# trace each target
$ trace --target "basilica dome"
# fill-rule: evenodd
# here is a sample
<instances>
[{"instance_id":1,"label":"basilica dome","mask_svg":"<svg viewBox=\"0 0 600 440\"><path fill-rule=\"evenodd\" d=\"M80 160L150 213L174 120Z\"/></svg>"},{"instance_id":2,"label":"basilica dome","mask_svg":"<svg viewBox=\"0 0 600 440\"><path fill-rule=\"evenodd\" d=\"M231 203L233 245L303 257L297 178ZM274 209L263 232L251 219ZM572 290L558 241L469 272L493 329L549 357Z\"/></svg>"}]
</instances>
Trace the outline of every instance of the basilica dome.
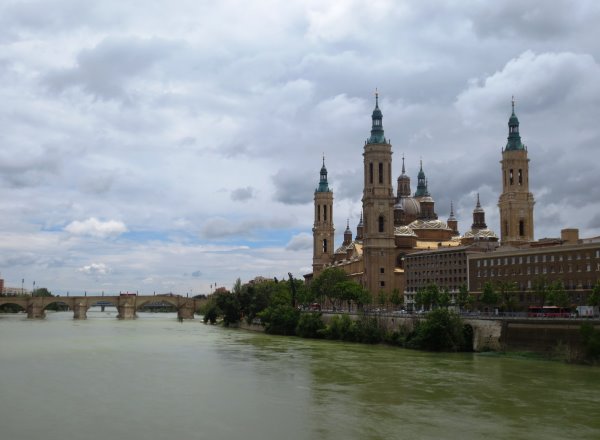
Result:
<instances>
[{"instance_id":1,"label":"basilica dome","mask_svg":"<svg viewBox=\"0 0 600 440\"><path fill-rule=\"evenodd\" d=\"M404 211L405 215L417 217L421 213L420 204L415 198L411 197L400 197L394 207L395 210L400 210Z\"/></svg>"}]
</instances>

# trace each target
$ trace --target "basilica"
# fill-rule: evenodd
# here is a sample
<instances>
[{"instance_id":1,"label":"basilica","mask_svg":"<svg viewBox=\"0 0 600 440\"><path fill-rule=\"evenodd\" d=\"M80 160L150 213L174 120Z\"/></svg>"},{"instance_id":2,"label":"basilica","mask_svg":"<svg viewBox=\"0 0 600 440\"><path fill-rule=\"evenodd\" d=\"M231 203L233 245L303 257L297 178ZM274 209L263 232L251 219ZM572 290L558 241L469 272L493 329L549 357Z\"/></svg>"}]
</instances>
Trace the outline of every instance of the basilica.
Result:
<instances>
[{"instance_id":1,"label":"basilica","mask_svg":"<svg viewBox=\"0 0 600 440\"><path fill-rule=\"evenodd\" d=\"M415 193L411 190L411 179L406 173L404 159L402 157L402 170L394 193L392 170L392 146L384 135L383 118L376 93L370 137L365 141L363 150L364 180L361 216L354 236L347 221L342 244L336 247L334 243L333 204L333 192L329 186L324 158L320 174L319 184L314 193L313 253L312 274L305 275L308 282L328 267L338 267L373 294L382 292L388 296L396 288L400 293L405 291L405 275L404 260L407 255L427 250L477 246L490 249L503 245L516 246L533 241L533 196L529 191L527 148L522 144L519 132L519 122L513 110L509 120L509 131L508 142L503 150L502 163L503 190L498 203L501 221L500 240L495 232L488 228L478 195L474 201L473 222L469 230L460 235L452 204L447 221L440 220L436 212L434 199L428 188L428 183L421 160Z\"/></svg>"}]
</instances>

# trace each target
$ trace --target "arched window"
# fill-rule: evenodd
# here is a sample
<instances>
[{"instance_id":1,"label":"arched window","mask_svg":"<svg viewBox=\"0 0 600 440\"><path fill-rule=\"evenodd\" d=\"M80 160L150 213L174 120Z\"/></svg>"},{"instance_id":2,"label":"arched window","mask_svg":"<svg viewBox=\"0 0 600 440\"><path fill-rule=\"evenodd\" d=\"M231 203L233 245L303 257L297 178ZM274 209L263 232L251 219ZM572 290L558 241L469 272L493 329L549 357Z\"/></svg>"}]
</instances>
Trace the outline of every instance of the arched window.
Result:
<instances>
[{"instance_id":1,"label":"arched window","mask_svg":"<svg viewBox=\"0 0 600 440\"><path fill-rule=\"evenodd\" d=\"M522 170L520 168L518 171L518 184L521 185L523 184L522 174Z\"/></svg>"},{"instance_id":2,"label":"arched window","mask_svg":"<svg viewBox=\"0 0 600 440\"><path fill-rule=\"evenodd\" d=\"M510 185L513 185L513 169L510 169L509 173L509 177Z\"/></svg>"},{"instance_id":3,"label":"arched window","mask_svg":"<svg viewBox=\"0 0 600 440\"><path fill-rule=\"evenodd\" d=\"M373 163L369 163L369 183L372 184L373 184Z\"/></svg>"},{"instance_id":4,"label":"arched window","mask_svg":"<svg viewBox=\"0 0 600 440\"><path fill-rule=\"evenodd\" d=\"M379 184L383 184L384 179L383 172L383 163L380 162L378 165L379 179Z\"/></svg>"},{"instance_id":5,"label":"arched window","mask_svg":"<svg viewBox=\"0 0 600 440\"><path fill-rule=\"evenodd\" d=\"M519 223L519 234L520 236L524 236L525 235L524 226L524 220L520 220Z\"/></svg>"},{"instance_id":6,"label":"arched window","mask_svg":"<svg viewBox=\"0 0 600 440\"><path fill-rule=\"evenodd\" d=\"M378 221L378 228L380 233L383 233L384 231L384 218L383 216L379 216Z\"/></svg>"},{"instance_id":7,"label":"arched window","mask_svg":"<svg viewBox=\"0 0 600 440\"><path fill-rule=\"evenodd\" d=\"M327 253L328 246L327 239L324 239L322 243L323 247L323 253Z\"/></svg>"}]
</instances>

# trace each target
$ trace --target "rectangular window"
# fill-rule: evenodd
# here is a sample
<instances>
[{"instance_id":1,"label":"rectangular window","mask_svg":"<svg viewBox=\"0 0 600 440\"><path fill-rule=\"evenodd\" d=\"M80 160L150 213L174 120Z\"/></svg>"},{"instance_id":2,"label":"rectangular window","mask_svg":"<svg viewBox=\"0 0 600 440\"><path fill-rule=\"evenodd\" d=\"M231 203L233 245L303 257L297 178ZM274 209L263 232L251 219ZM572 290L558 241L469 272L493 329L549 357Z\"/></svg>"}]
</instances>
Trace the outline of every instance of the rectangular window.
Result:
<instances>
[{"instance_id":1,"label":"rectangular window","mask_svg":"<svg viewBox=\"0 0 600 440\"><path fill-rule=\"evenodd\" d=\"M380 281L380 287L385 287L385 281Z\"/></svg>"},{"instance_id":2,"label":"rectangular window","mask_svg":"<svg viewBox=\"0 0 600 440\"><path fill-rule=\"evenodd\" d=\"M383 274L384 274L385 270L384 267L380 267L380 273Z\"/></svg>"},{"instance_id":3,"label":"rectangular window","mask_svg":"<svg viewBox=\"0 0 600 440\"><path fill-rule=\"evenodd\" d=\"M378 175L379 183L379 184L383 184L384 180L383 171L383 163L380 162L378 167L379 177Z\"/></svg>"},{"instance_id":4,"label":"rectangular window","mask_svg":"<svg viewBox=\"0 0 600 440\"><path fill-rule=\"evenodd\" d=\"M373 163L369 163L369 183L372 184L373 184Z\"/></svg>"}]
</instances>

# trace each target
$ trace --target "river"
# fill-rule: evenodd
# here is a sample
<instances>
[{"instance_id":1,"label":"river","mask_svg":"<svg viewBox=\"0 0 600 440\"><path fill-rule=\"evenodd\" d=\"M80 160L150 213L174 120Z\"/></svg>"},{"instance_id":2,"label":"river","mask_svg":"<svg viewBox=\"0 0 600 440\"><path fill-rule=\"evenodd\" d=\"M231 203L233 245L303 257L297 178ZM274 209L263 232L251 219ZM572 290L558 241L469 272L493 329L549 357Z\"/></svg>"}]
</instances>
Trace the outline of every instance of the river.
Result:
<instances>
[{"instance_id":1,"label":"river","mask_svg":"<svg viewBox=\"0 0 600 440\"><path fill-rule=\"evenodd\" d=\"M0 437L4 440L97 440L236 439L242 440L301 439L600 439L600 369L554 362L479 354L433 354L390 347L288 338L205 325L199 319L178 323L175 314L140 313L136 321L118 321L115 311L88 311L88 321L73 321L71 312L48 312L44 321L27 320L24 315L0 315Z\"/></svg>"}]
</instances>

